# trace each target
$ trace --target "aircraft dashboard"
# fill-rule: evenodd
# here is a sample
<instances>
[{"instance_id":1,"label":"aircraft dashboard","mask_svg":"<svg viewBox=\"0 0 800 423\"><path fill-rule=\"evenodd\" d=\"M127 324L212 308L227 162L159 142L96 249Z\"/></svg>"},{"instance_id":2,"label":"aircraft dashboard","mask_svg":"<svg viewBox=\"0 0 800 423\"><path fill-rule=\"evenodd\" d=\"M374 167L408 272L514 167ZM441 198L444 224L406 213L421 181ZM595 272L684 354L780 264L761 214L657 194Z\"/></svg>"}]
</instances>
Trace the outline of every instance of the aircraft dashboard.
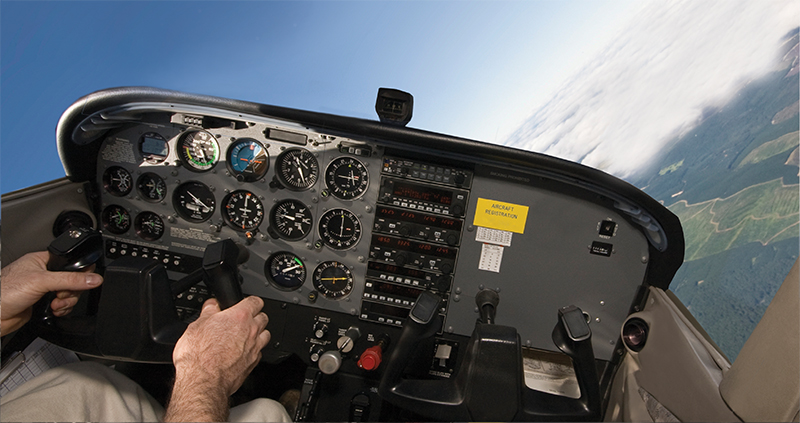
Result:
<instances>
[{"instance_id":1,"label":"aircraft dashboard","mask_svg":"<svg viewBox=\"0 0 800 423\"><path fill-rule=\"evenodd\" d=\"M642 304L647 285L666 287L683 259L683 235L676 218L658 203L626 183L594 169L539 154L375 122L149 88L119 88L94 93L76 102L64 115L57 130L59 149L69 179L90 185L91 216L102 234L106 267L125 256L148 258L164 265L171 280L177 280L202 266L203 252L212 243L229 238L246 248L249 257L239 267L242 293L264 298L273 339L264 357L275 362L294 354L314 368L326 350L347 351L340 372L374 379L360 361L361 353L383 339L397 339L420 292L431 292L443 300L437 311L441 319L426 376L448 378L455 372L480 312L475 297L486 288L499 294L495 323L515 327L526 350L558 352L551 335L561 307L579 306L592 333L592 345L597 363L613 363L621 354L620 327L630 313ZM174 296L180 319L191 321L210 292L200 284ZM338 343L356 327L355 347L344 348Z\"/></svg>"}]
</instances>

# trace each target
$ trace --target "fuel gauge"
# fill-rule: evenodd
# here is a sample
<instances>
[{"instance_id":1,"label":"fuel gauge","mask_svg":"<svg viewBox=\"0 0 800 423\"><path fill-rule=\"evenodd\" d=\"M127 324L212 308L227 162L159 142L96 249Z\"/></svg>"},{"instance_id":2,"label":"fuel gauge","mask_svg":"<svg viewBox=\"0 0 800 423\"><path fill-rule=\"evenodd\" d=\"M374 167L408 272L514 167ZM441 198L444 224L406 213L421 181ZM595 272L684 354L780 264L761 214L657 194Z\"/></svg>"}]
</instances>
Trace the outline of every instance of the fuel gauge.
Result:
<instances>
[{"instance_id":1,"label":"fuel gauge","mask_svg":"<svg viewBox=\"0 0 800 423\"><path fill-rule=\"evenodd\" d=\"M155 213L147 211L137 214L134 225L137 235L143 239L150 241L158 240L163 235L165 228L163 220Z\"/></svg>"},{"instance_id":2,"label":"fuel gauge","mask_svg":"<svg viewBox=\"0 0 800 423\"><path fill-rule=\"evenodd\" d=\"M111 166L105 170L103 177L104 189L113 195L121 197L128 195L131 191L133 186L131 174L123 168L118 166Z\"/></svg>"},{"instance_id":3,"label":"fuel gauge","mask_svg":"<svg viewBox=\"0 0 800 423\"><path fill-rule=\"evenodd\" d=\"M137 189L142 198L146 201L151 202L160 202L166 197L167 187L165 181L155 173L147 172L140 176L137 181Z\"/></svg>"},{"instance_id":4,"label":"fuel gauge","mask_svg":"<svg viewBox=\"0 0 800 423\"><path fill-rule=\"evenodd\" d=\"M129 212L124 207L117 205L108 205L103 211L101 217L105 229L114 234L122 234L128 231L131 226L131 217Z\"/></svg>"}]
</instances>

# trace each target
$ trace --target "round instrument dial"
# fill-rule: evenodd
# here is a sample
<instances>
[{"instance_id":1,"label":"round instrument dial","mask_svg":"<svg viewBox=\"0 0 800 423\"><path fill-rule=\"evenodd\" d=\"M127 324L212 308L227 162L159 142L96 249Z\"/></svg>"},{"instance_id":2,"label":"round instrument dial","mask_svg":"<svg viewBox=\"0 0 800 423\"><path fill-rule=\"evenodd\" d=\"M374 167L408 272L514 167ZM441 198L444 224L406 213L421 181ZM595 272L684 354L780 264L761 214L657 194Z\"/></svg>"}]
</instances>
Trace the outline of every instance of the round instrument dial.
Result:
<instances>
[{"instance_id":1,"label":"round instrument dial","mask_svg":"<svg viewBox=\"0 0 800 423\"><path fill-rule=\"evenodd\" d=\"M305 281L307 274L304 264L300 258L294 254L289 252L278 252L271 255L265 263L264 270L266 276L269 282L275 287L279 289L288 291L295 290L301 287Z\"/></svg>"},{"instance_id":2,"label":"round instrument dial","mask_svg":"<svg viewBox=\"0 0 800 423\"><path fill-rule=\"evenodd\" d=\"M163 162L169 154L169 147L165 138L161 135L155 132L148 132L141 136L139 143L139 148L143 158L147 163L155 164Z\"/></svg>"},{"instance_id":3,"label":"round instrument dial","mask_svg":"<svg viewBox=\"0 0 800 423\"><path fill-rule=\"evenodd\" d=\"M131 217L129 212L124 208L118 205L109 205L102 212L101 218L105 229L114 234L122 234L128 231L131 226Z\"/></svg>"},{"instance_id":4,"label":"round instrument dial","mask_svg":"<svg viewBox=\"0 0 800 423\"><path fill-rule=\"evenodd\" d=\"M349 210L338 208L340 209L332 209L326 212L321 216L318 228L319 235L324 244L335 250L347 250L354 247L358 242L361 236L361 223L357 216Z\"/></svg>"},{"instance_id":5,"label":"round instrument dial","mask_svg":"<svg viewBox=\"0 0 800 423\"><path fill-rule=\"evenodd\" d=\"M264 208L262 203L255 194L244 190L238 190L229 194L223 201L222 213L225 220L232 228L241 231L252 231L258 228L262 222L264 217Z\"/></svg>"},{"instance_id":6,"label":"round instrument dial","mask_svg":"<svg viewBox=\"0 0 800 423\"><path fill-rule=\"evenodd\" d=\"M354 284L354 278L352 273L346 265L336 261L326 261L317 266L313 274L313 284L315 289L323 296L330 299L340 299L345 297L352 291Z\"/></svg>"},{"instance_id":7,"label":"round instrument dial","mask_svg":"<svg viewBox=\"0 0 800 423\"><path fill-rule=\"evenodd\" d=\"M133 187L132 177L130 173L122 167L116 166L111 166L104 171L103 178L104 187L110 194L121 197L128 195L131 191Z\"/></svg>"},{"instance_id":8,"label":"round instrument dial","mask_svg":"<svg viewBox=\"0 0 800 423\"><path fill-rule=\"evenodd\" d=\"M134 227L138 236L145 240L152 241L158 240L163 234L165 230L165 226L163 220L155 213L147 211L138 214L134 222Z\"/></svg>"},{"instance_id":9,"label":"round instrument dial","mask_svg":"<svg viewBox=\"0 0 800 423\"><path fill-rule=\"evenodd\" d=\"M369 177L368 172L363 163L356 159L351 157L339 157L331 162L326 168L325 177L325 182L331 194L335 197L344 200L352 200L360 197L366 192L369 182Z\"/></svg>"},{"instance_id":10,"label":"round instrument dial","mask_svg":"<svg viewBox=\"0 0 800 423\"><path fill-rule=\"evenodd\" d=\"M153 202L161 202L166 196L167 190L167 186L164 180L159 176L154 173L148 172L140 176L137 181L137 189L142 198L146 201Z\"/></svg>"},{"instance_id":11,"label":"round instrument dial","mask_svg":"<svg viewBox=\"0 0 800 423\"><path fill-rule=\"evenodd\" d=\"M309 234L313 225L313 217L309 208L303 203L297 200L287 199L276 204L272 209L270 213L270 226L280 238L293 241L300 240Z\"/></svg>"},{"instance_id":12,"label":"round instrument dial","mask_svg":"<svg viewBox=\"0 0 800 423\"><path fill-rule=\"evenodd\" d=\"M188 221L194 223L200 223L206 221L212 216L215 209L215 199L213 194L209 187L202 183L197 181L189 181L178 186L173 193L173 205L179 216Z\"/></svg>"},{"instance_id":13,"label":"round instrument dial","mask_svg":"<svg viewBox=\"0 0 800 423\"><path fill-rule=\"evenodd\" d=\"M231 146L228 151L228 164L233 175L239 180L245 182L252 182L260 179L265 175L269 168L269 156L267 151L262 144L253 139L240 139Z\"/></svg>"},{"instance_id":14,"label":"round instrument dial","mask_svg":"<svg viewBox=\"0 0 800 423\"><path fill-rule=\"evenodd\" d=\"M205 131L199 131L186 134L181 140L178 149L179 157L186 167L192 171L201 172L209 170L214 167L219 158L219 146L215 137L211 134Z\"/></svg>"},{"instance_id":15,"label":"round instrument dial","mask_svg":"<svg viewBox=\"0 0 800 423\"><path fill-rule=\"evenodd\" d=\"M294 191L300 191L309 189L316 183L319 172L319 165L313 154L307 150L299 148L291 148L282 152L278 157L276 161L276 175L280 182L287 188Z\"/></svg>"}]
</instances>

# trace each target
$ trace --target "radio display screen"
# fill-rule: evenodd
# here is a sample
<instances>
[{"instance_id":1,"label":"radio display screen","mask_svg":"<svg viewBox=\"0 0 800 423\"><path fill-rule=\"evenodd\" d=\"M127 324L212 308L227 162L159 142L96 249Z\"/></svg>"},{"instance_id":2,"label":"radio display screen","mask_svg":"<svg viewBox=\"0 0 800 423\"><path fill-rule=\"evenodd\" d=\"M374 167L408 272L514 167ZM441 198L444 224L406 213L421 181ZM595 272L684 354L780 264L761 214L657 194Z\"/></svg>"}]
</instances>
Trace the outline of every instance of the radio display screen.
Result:
<instances>
[{"instance_id":1,"label":"radio display screen","mask_svg":"<svg viewBox=\"0 0 800 423\"><path fill-rule=\"evenodd\" d=\"M436 203L450 206L452 202L452 192L428 187L423 187L416 185L400 182L395 182L393 189L393 195L399 197L431 203Z\"/></svg>"}]
</instances>

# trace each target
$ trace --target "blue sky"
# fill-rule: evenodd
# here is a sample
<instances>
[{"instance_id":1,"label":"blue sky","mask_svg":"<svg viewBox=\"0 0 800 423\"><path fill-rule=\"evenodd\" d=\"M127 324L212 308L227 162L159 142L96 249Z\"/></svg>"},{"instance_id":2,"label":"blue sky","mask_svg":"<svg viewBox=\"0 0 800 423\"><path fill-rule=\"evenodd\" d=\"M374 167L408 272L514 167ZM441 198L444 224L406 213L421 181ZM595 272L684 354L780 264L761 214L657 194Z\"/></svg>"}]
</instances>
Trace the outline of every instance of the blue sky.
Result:
<instances>
[{"instance_id":1,"label":"blue sky","mask_svg":"<svg viewBox=\"0 0 800 423\"><path fill-rule=\"evenodd\" d=\"M723 103L742 85L769 70L781 37L800 22L800 2L793 0L647 0L419 1L228 1L86 1L0 1L0 191L4 193L64 176L56 151L54 132L60 114L79 97L100 89L118 86L143 85L371 119L375 119L374 102L378 87L399 88L415 96L414 118L408 126L541 152L583 163L625 178L656 156L673 136L690 129L705 106Z\"/></svg>"},{"instance_id":2,"label":"blue sky","mask_svg":"<svg viewBox=\"0 0 800 423\"><path fill-rule=\"evenodd\" d=\"M110 2L36 2L0 1L0 189L3 193L63 176L53 138L59 115L78 98L93 91L114 86L144 85L372 119L377 88L390 87L411 92L415 97L415 116L409 126L494 142L508 135L577 67L609 40L634 9L631 1L429 2L259 2Z\"/></svg>"}]
</instances>

